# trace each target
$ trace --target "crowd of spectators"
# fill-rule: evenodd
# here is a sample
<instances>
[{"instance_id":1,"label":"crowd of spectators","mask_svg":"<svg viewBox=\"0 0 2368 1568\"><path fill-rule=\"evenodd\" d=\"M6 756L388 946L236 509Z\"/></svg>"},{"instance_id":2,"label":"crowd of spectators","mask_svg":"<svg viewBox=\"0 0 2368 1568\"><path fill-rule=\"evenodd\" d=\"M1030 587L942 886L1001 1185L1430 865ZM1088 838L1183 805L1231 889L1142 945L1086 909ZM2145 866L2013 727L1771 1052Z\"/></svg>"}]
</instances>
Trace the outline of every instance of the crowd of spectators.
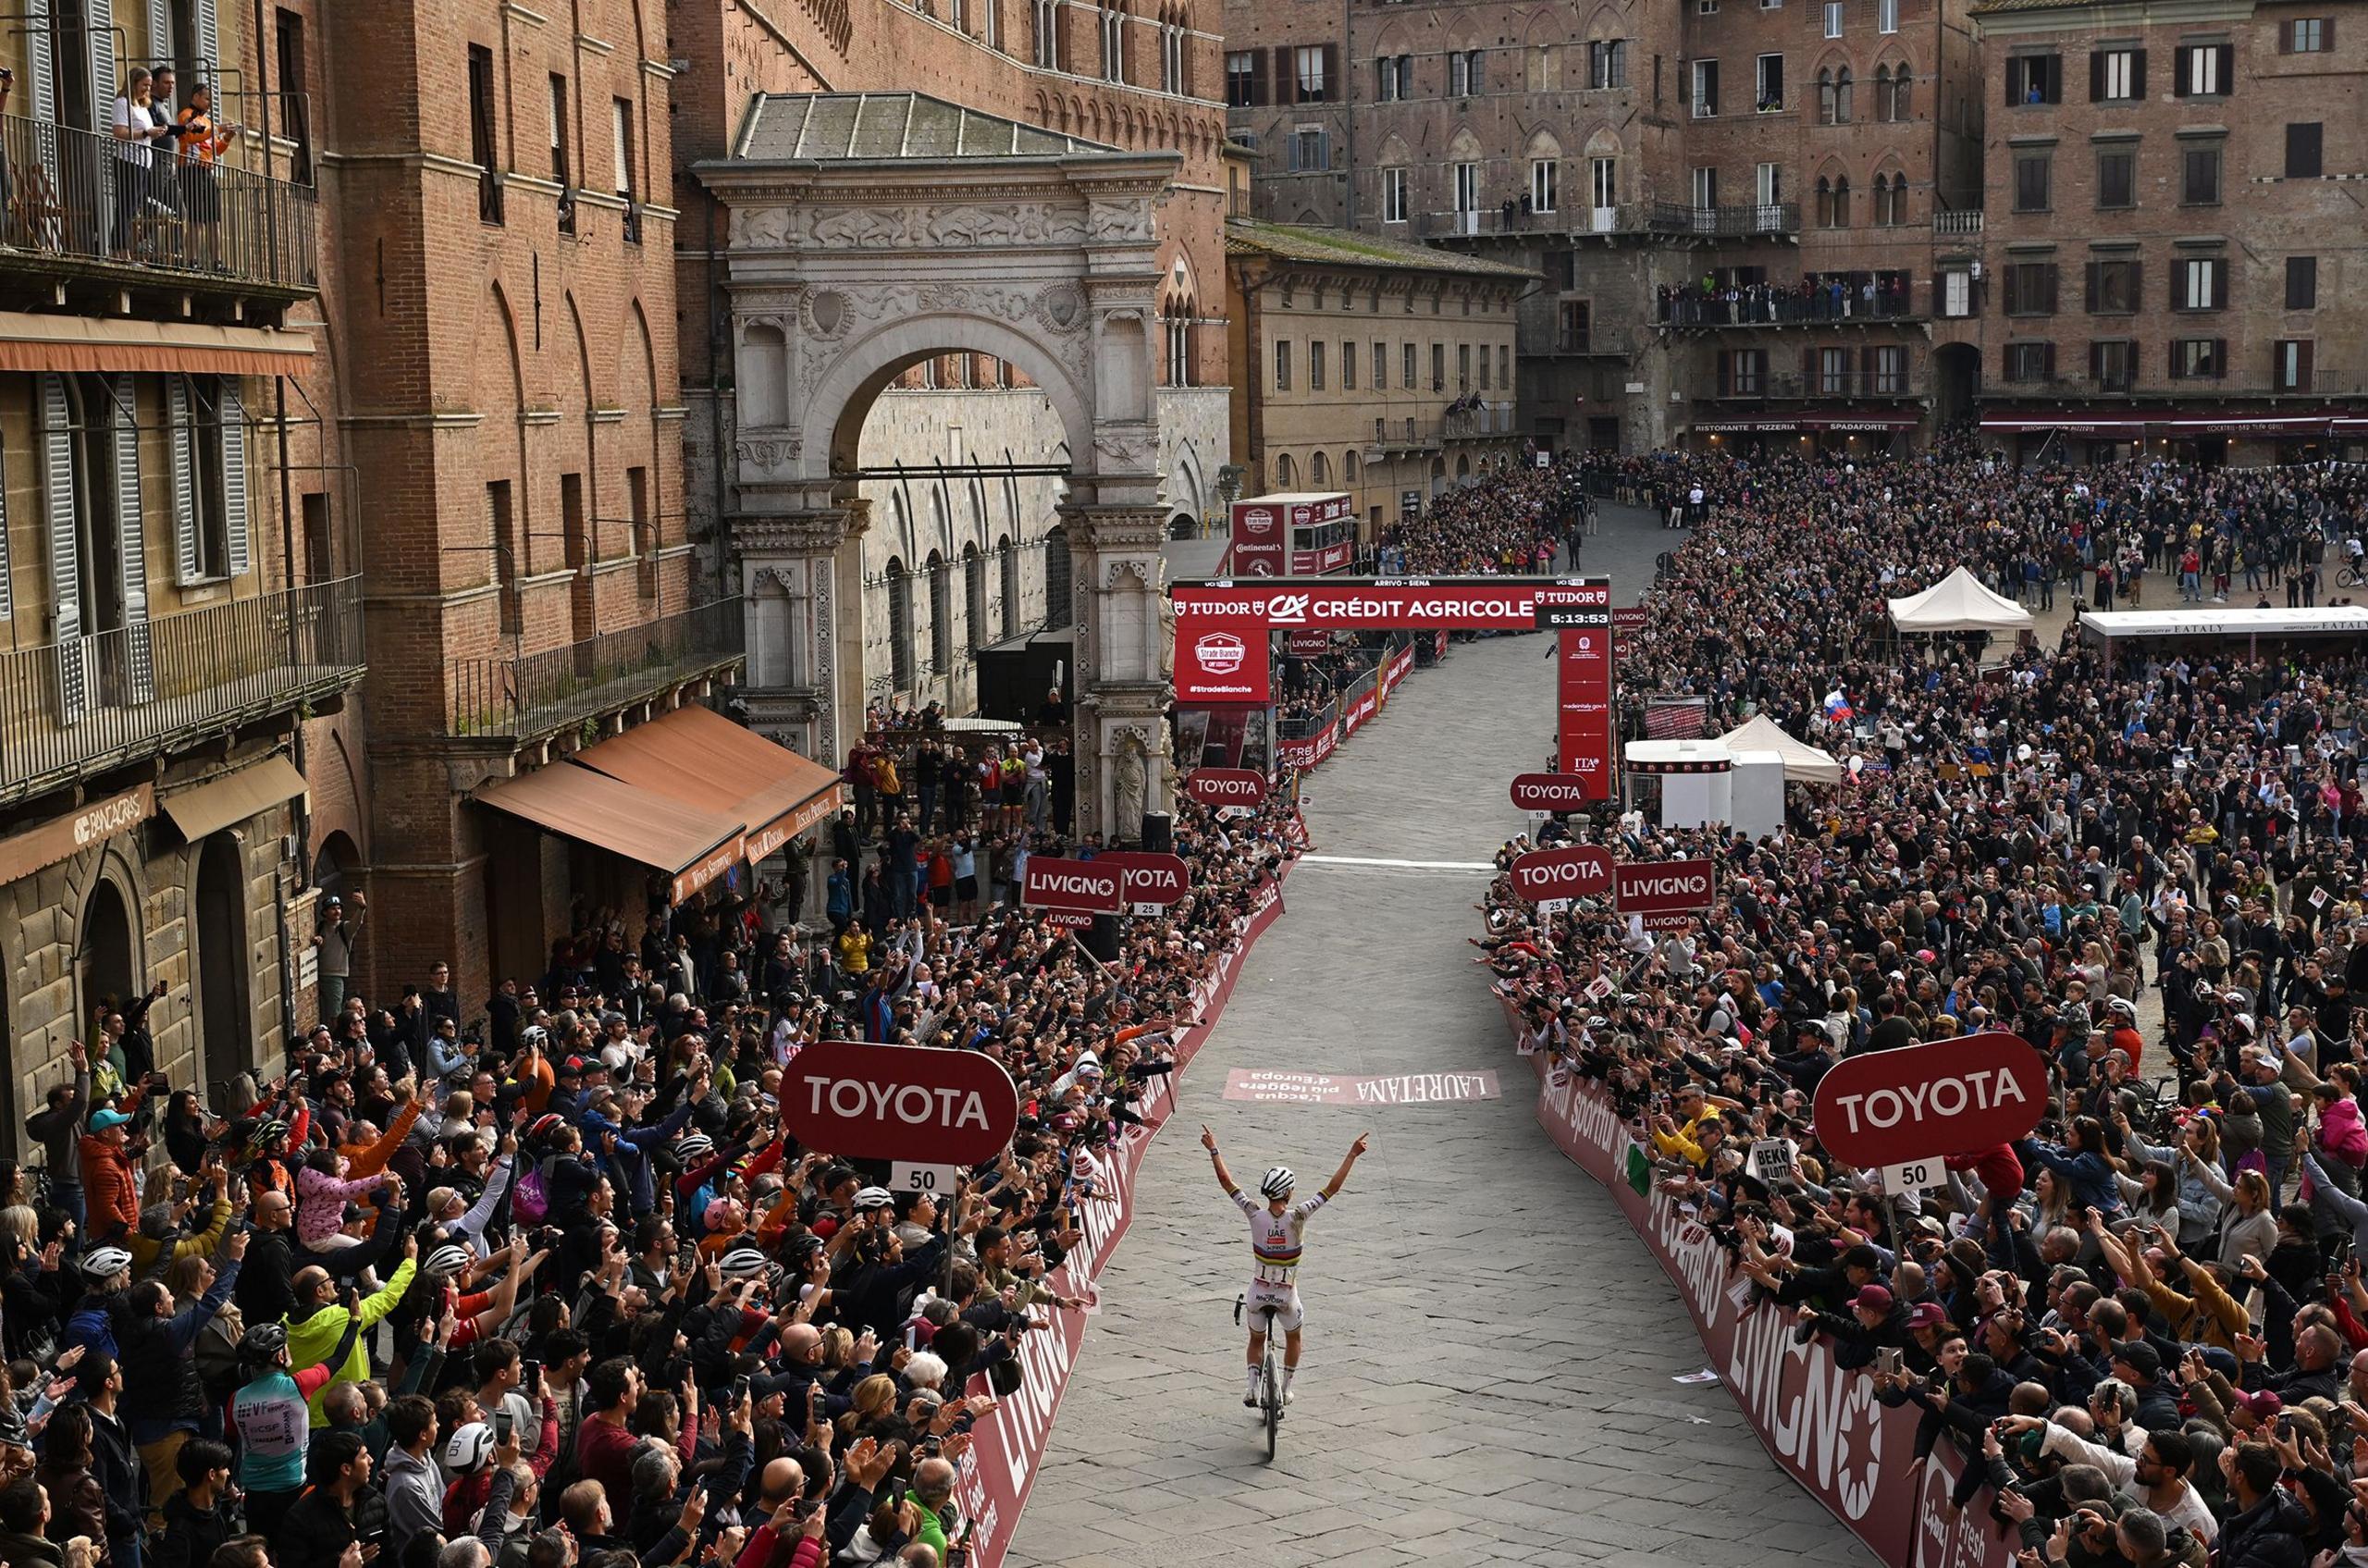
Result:
<instances>
[{"instance_id":1,"label":"crowd of spectators","mask_svg":"<svg viewBox=\"0 0 2368 1568\"><path fill-rule=\"evenodd\" d=\"M0 1176L0 1561L23 1568L557 1568L709 1563L752 1568L960 1562L969 1527L955 1499L974 1429L1021 1381L1020 1340L1081 1305L1061 1267L1193 1010L1196 994L1294 854L1294 820L1280 801L1225 822L1179 801L1173 832L1193 890L1162 916L1132 919L1104 954L1014 902L1001 870L965 920L931 895L832 920L876 938L853 966L827 932L781 920L777 887L681 908L585 914L543 974L502 979L478 1019L439 962L388 1006L351 988L373 936L361 896L341 903L323 954L340 972L327 1017L290 1052L284 1074L212 1103L156 1073L152 1010L176 1005L167 987L104 1007L26 1131L37 1157ZM776 1105L783 1072L806 1044L824 1037L980 1052L1003 1063L1021 1088L1022 1120L1008 1151L944 1195L882 1191L885 1169L857 1167L784 1134ZM893 858L911 833L974 829L987 796L947 785L907 805L882 789L866 806ZM1092 852L1041 821L1038 846ZM853 809L822 837L857 833Z\"/></svg>"},{"instance_id":2,"label":"crowd of spectators","mask_svg":"<svg viewBox=\"0 0 2368 1568\"><path fill-rule=\"evenodd\" d=\"M1610 1098L1655 1159L1655 1179L1720 1239L1741 1274L1888 1404L1918 1412L1912 1463L1939 1449L1963 1464L1952 1508L1978 1511L2033 1564L2289 1568L2368 1560L2368 1305L2358 1249L2368 1244L2361 1088L2368 1050L2368 924L2355 715L2368 667L2355 646L2303 645L2257 656L2177 646L2111 667L2071 629L1985 663L1979 639L1899 645L1882 636L1883 598L1928 586L1961 562L2003 583L2031 561L2066 576L2128 549L2152 562L2184 540L2262 549L2264 580L2358 531L2360 473L2328 465L2232 472L2152 463L2078 472L2023 472L1955 450L1906 461L1659 459L1667 485L1706 490L1701 525L1671 557L1620 672L1631 692L1706 697L1721 725L1760 710L1850 763L1837 787L1795 787L1785 832L1763 839L1655 826L1642 814L1546 825L1542 838L1602 841L1619 859L1714 858L1717 905L1684 932L1650 932L1591 900L1544 916L1496 882L1479 944L1530 1050ZM2011 1031L2044 1058L2052 1096L2031 1137L1949 1160L1946 1189L1896 1195L1822 1148L1811 1112L1817 1082L1842 1057L1988 1031ZM1768 1169L1746 1160L1758 1143L1782 1151Z\"/></svg>"}]
</instances>

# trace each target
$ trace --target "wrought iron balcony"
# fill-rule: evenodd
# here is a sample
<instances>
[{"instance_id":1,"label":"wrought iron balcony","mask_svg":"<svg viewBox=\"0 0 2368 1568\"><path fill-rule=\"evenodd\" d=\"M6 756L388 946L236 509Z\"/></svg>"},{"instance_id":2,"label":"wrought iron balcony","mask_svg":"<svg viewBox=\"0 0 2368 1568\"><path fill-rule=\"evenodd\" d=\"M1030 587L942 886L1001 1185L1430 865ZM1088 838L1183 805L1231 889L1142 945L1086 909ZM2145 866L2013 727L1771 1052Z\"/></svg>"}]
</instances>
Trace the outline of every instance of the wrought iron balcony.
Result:
<instances>
[{"instance_id":1,"label":"wrought iron balcony","mask_svg":"<svg viewBox=\"0 0 2368 1568\"><path fill-rule=\"evenodd\" d=\"M1737 377L1720 385L1710 397L1728 401L1755 401L1764 400L1881 399L1922 397L1930 390L1923 377L1909 371L1887 371L1855 368L1842 371L1811 373L1776 372L1748 377Z\"/></svg>"},{"instance_id":2,"label":"wrought iron balcony","mask_svg":"<svg viewBox=\"0 0 2368 1568\"><path fill-rule=\"evenodd\" d=\"M450 730L457 737L527 737L552 735L662 694L675 685L722 673L745 661L744 601L734 597L634 627L599 635L554 648L508 657L456 660L450 664Z\"/></svg>"},{"instance_id":3,"label":"wrought iron balcony","mask_svg":"<svg viewBox=\"0 0 2368 1568\"><path fill-rule=\"evenodd\" d=\"M349 577L226 602L93 634L0 653L0 803L14 802L69 782L81 773L115 765L327 698L356 684L364 673L360 577Z\"/></svg>"},{"instance_id":4,"label":"wrought iron balcony","mask_svg":"<svg viewBox=\"0 0 2368 1568\"><path fill-rule=\"evenodd\" d=\"M1888 275L1870 295L1864 290L1864 278L1842 280L1840 293L1813 278L1805 292L1794 282L1744 287L1731 299L1724 290L1708 296L1688 288L1656 301L1657 318L1663 325L1688 327L1831 325L1912 319L1918 315L1910 284L1905 274Z\"/></svg>"},{"instance_id":5,"label":"wrought iron balcony","mask_svg":"<svg viewBox=\"0 0 2368 1568\"><path fill-rule=\"evenodd\" d=\"M1798 203L1778 203L1729 205L1693 206L1661 202L1651 204L1646 218L1652 233L1712 237L1740 237L1797 234L1800 228L1800 211Z\"/></svg>"},{"instance_id":6,"label":"wrought iron balcony","mask_svg":"<svg viewBox=\"0 0 2368 1568\"><path fill-rule=\"evenodd\" d=\"M0 154L6 160L5 214L0 219L0 267L65 273L110 272L128 278L161 272L195 286L298 295L318 289L317 199L314 190L237 167L196 165L157 146L148 167L127 162L110 136L11 115L0 117Z\"/></svg>"}]
</instances>

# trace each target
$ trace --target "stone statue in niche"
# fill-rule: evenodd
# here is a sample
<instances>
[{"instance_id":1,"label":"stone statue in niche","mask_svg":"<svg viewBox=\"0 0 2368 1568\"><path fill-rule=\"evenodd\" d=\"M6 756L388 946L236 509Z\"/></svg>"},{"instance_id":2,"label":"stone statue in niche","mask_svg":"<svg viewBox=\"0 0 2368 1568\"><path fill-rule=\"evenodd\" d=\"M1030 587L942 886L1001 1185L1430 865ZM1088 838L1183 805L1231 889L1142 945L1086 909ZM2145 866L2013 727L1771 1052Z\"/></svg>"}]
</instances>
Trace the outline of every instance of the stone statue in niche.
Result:
<instances>
[{"instance_id":1,"label":"stone statue in niche","mask_svg":"<svg viewBox=\"0 0 2368 1568\"><path fill-rule=\"evenodd\" d=\"M1122 732L1113 765L1113 799L1115 817L1111 837L1115 841L1133 841L1140 836L1148 796L1148 749L1141 731L1130 729Z\"/></svg>"},{"instance_id":2,"label":"stone statue in niche","mask_svg":"<svg viewBox=\"0 0 2368 1568\"><path fill-rule=\"evenodd\" d=\"M1175 811L1176 778L1177 771L1174 751L1172 724L1163 722L1157 726L1158 747L1157 755L1160 765L1154 793L1154 809L1172 818Z\"/></svg>"}]
</instances>

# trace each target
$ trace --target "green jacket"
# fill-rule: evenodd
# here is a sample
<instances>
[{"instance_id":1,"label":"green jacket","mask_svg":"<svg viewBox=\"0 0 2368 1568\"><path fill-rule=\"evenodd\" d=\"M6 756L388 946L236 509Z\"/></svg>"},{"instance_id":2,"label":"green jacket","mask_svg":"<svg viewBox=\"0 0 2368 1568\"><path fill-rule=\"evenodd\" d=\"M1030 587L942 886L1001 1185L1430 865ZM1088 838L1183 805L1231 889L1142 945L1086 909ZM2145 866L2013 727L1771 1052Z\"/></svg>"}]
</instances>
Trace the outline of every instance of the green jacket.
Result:
<instances>
[{"instance_id":1,"label":"green jacket","mask_svg":"<svg viewBox=\"0 0 2368 1568\"><path fill-rule=\"evenodd\" d=\"M323 1403L327 1390L339 1382L365 1382L372 1377L364 1335L398 1305L413 1279L417 1260L406 1257L384 1288L360 1303L357 1314L350 1314L342 1305L326 1305L299 1322L292 1315L288 1319L290 1374L323 1363L336 1348L352 1317L357 1317L364 1334L357 1336L342 1365L335 1368L333 1377L308 1398L311 1427L317 1431L327 1425Z\"/></svg>"},{"instance_id":2,"label":"green jacket","mask_svg":"<svg viewBox=\"0 0 2368 1568\"><path fill-rule=\"evenodd\" d=\"M908 1489L905 1499L913 1504L919 1520L914 1538L929 1545L942 1563L947 1549L946 1528L953 1512L950 1503L944 1513L931 1508L915 1492Z\"/></svg>"}]
</instances>

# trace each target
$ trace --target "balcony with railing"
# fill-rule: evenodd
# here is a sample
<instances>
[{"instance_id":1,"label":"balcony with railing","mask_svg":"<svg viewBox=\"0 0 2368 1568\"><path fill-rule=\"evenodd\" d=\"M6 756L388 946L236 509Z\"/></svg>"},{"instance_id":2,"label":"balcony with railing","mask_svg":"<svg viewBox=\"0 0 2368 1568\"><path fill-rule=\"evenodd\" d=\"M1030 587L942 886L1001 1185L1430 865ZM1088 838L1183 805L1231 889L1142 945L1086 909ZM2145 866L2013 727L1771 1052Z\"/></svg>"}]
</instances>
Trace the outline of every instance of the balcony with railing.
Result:
<instances>
[{"instance_id":1,"label":"balcony with railing","mask_svg":"<svg viewBox=\"0 0 2368 1568\"><path fill-rule=\"evenodd\" d=\"M1929 388L1924 377L1906 369L1890 370L1854 367L1843 370L1809 372L1776 372L1746 377L1736 374L1721 381L1712 397L1723 401L1758 401L1767 400L1875 400L1924 397Z\"/></svg>"},{"instance_id":2,"label":"balcony with railing","mask_svg":"<svg viewBox=\"0 0 2368 1568\"><path fill-rule=\"evenodd\" d=\"M1446 441L1509 436L1515 432L1514 403L1506 400L1460 408L1452 406L1435 417L1412 415L1375 417L1375 436L1366 450L1369 458L1438 451Z\"/></svg>"},{"instance_id":3,"label":"balcony with railing","mask_svg":"<svg viewBox=\"0 0 2368 1568\"><path fill-rule=\"evenodd\" d=\"M1706 293L1694 286L1671 290L1657 298L1656 312L1660 325L1683 327L1743 327L1774 326L1824 326L1917 319L1912 284L1905 273L1814 275L1789 281L1741 284Z\"/></svg>"},{"instance_id":4,"label":"balcony with railing","mask_svg":"<svg viewBox=\"0 0 2368 1568\"><path fill-rule=\"evenodd\" d=\"M298 296L318 289L317 201L314 189L240 168L180 160L158 147L148 167L127 162L110 136L12 115L0 117L0 154L6 157L5 209L0 217L0 268L61 275L105 274L130 282L168 274L179 287Z\"/></svg>"},{"instance_id":5,"label":"balcony with railing","mask_svg":"<svg viewBox=\"0 0 2368 1568\"><path fill-rule=\"evenodd\" d=\"M364 673L360 578L350 577L242 599L39 646L0 651L0 803L12 803L66 784L82 773L111 767L330 698L356 684Z\"/></svg>"},{"instance_id":6,"label":"balcony with railing","mask_svg":"<svg viewBox=\"0 0 2368 1568\"><path fill-rule=\"evenodd\" d=\"M1978 208L1959 210L1936 210L1932 215L1932 231L1935 237L1980 237L1983 232L1983 210Z\"/></svg>"},{"instance_id":7,"label":"balcony with railing","mask_svg":"<svg viewBox=\"0 0 2368 1568\"><path fill-rule=\"evenodd\" d=\"M1798 203L1775 203L1732 205L1687 205L1659 201L1648 205L1643 220L1652 233L1663 235L1689 235L1717 238L1796 235L1800 228L1800 210Z\"/></svg>"},{"instance_id":8,"label":"balcony with railing","mask_svg":"<svg viewBox=\"0 0 2368 1568\"><path fill-rule=\"evenodd\" d=\"M734 597L639 625L595 636L558 648L504 657L454 660L450 671L450 733L457 736L523 738L552 735L661 695L675 686L722 674L745 661L743 601Z\"/></svg>"}]
</instances>

